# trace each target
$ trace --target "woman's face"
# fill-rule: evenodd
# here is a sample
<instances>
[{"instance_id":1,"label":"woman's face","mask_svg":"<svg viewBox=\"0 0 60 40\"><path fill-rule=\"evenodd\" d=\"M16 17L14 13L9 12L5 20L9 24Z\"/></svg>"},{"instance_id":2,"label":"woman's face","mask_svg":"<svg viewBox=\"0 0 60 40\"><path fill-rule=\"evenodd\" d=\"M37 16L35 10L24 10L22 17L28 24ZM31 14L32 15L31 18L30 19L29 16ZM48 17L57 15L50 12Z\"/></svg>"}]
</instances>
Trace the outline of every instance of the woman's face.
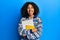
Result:
<instances>
[{"instance_id":1,"label":"woman's face","mask_svg":"<svg viewBox=\"0 0 60 40\"><path fill-rule=\"evenodd\" d=\"M29 16L32 16L34 12L34 9L32 5L30 3L27 8L27 13L28 11Z\"/></svg>"}]
</instances>

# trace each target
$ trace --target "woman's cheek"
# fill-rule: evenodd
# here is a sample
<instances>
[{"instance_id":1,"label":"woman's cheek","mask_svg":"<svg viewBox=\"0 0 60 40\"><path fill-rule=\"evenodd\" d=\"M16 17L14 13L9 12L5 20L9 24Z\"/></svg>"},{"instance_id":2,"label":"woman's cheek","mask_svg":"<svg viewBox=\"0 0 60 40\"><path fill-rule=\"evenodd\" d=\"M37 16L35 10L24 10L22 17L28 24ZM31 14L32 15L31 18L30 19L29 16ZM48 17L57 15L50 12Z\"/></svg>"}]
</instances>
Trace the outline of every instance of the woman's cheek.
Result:
<instances>
[{"instance_id":1,"label":"woman's cheek","mask_svg":"<svg viewBox=\"0 0 60 40\"><path fill-rule=\"evenodd\" d=\"M29 9L27 9L28 14L29 13Z\"/></svg>"},{"instance_id":2,"label":"woman's cheek","mask_svg":"<svg viewBox=\"0 0 60 40\"><path fill-rule=\"evenodd\" d=\"M34 9L32 9L33 14L34 13Z\"/></svg>"}]
</instances>

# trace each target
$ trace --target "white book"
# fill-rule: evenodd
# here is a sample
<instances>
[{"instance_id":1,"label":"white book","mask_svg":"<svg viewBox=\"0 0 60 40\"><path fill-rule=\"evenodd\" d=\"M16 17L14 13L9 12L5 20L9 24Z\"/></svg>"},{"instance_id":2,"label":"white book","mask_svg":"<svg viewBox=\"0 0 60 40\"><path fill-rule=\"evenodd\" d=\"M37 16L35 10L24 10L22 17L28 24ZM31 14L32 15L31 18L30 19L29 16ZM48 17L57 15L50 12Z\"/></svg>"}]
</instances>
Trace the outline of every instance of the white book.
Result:
<instances>
[{"instance_id":1,"label":"white book","mask_svg":"<svg viewBox=\"0 0 60 40\"><path fill-rule=\"evenodd\" d=\"M23 30L24 29L26 29L26 25L29 25L34 26L33 19L28 20L22 21Z\"/></svg>"}]
</instances>

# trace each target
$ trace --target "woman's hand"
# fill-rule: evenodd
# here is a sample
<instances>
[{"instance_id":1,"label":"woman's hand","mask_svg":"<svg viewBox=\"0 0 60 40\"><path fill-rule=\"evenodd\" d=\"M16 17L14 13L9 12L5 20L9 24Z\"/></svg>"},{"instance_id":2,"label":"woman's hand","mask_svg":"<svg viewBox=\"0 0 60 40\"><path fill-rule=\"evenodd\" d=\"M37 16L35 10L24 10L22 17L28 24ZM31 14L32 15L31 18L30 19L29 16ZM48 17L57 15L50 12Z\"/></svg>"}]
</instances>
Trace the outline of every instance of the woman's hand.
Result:
<instances>
[{"instance_id":1,"label":"woman's hand","mask_svg":"<svg viewBox=\"0 0 60 40\"><path fill-rule=\"evenodd\" d=\"M37 28L35 28L31 30L33 31L31 32L37 32Z\"/></svg>"},{"instance_id":2,"label":"woman's hand","mask_svg":"<svg viewBox=\"0 0 60 40\"><path fill-rule=\"evenodd\" d=\"M26 34L24 34L23 37L26 38Z\"/></svg>"}]
</instances>

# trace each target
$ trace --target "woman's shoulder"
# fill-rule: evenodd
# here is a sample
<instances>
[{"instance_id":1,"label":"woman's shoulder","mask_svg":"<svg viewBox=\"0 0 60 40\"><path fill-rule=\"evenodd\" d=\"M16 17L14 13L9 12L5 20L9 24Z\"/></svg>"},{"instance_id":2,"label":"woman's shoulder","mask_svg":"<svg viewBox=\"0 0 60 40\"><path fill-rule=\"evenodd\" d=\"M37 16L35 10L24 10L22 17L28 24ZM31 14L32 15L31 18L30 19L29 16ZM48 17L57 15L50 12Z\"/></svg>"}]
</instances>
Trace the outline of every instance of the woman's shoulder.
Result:
<instances>
[{"instance_id":1,"label":"woman's shoulder","mask_svg":"<svg viewBox=\"0 0 60 40\"><path fill-rule=\"evenodd\" d=\"M37 20L41 22L42 22L41 18L40 17L36 17L35 20Z\"/></svg>"},{"instance_id":2,"label":"woman's shoulder","mask_svg":"<svg viewBox=\"0 0 60 40\"><path fill-rule=\"evenodd\" d=\"M21 20L22 21L26 20L26 18L24 17L22 17Z\"/></svg>"}]
</instances>

